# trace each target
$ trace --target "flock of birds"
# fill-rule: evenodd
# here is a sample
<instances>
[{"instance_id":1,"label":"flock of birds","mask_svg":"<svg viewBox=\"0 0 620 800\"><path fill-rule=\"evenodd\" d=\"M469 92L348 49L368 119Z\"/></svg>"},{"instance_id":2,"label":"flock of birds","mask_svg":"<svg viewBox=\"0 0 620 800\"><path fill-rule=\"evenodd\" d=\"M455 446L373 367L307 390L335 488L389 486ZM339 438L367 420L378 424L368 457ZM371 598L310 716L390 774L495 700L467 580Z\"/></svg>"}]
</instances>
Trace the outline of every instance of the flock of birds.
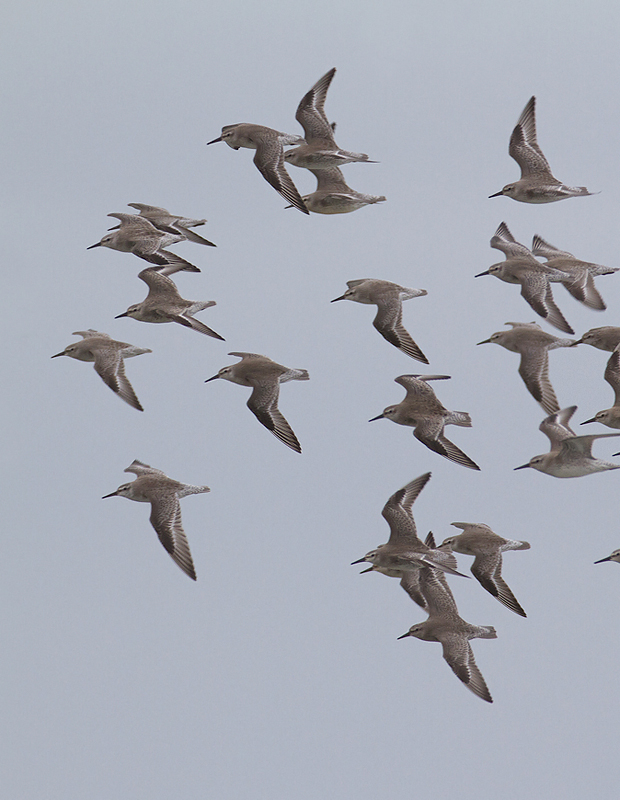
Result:
<instances>
[{"instance_id":1,"label":"flock of birds","mask_svg":"<svg viewBox=\"0 0 620 800\"><path fill-rule=\"evenodd\" d=\"M515 614L527 615L502 577L502 552L529 549L529 543L502 538L483 523L452 522L461 532L437 545L431 532L423 542L418 536L411 507L432 475L428 471L392 494L381 512L390 527L390 539L353 563L370 563L369 569L397 579L412 600L428 613L427 621L412 626L404 636L442 643L444 658L460 680L483 701L493 700L476 662L469 641L474 638L497 638L494 627L472 625L461 618L446 576L460 576L454 552L474 556L471 572L484 589ZM324 110L326 95L336 70L331 68L303 97L295 114L304 131L303 137L248 123L223 126L221 136L207 144L223 141L236 150L242 147L256 150L254 163L265 179L294 207L305 213L348 213L386 199L350 190L339 167L352 162L373 163L366 154L342 150L334 139L335 124L329 122ZM593 328L577 340L552 336L535 323L509 322L510 330L498 331L479 344L494 343L521 355L519 373L530 393L547 413L539 428L551 441L550 451L515 469L533 468L559 478L576 477L620 466L591 456L595 439L620 436L620 432L577 436L568 424L577 407L561 408L549 379L549 350L586 344L611 352L604 377L615 392L614 405L581 424L596 422L620 430L620 327ZM210 247L215 245L195 232L206 220L177 216L157 206L129 203L138 213L110 213L119 223L88 249L104 247L132 254L152 264L137 275L148 287L147 297L117 316L153 323L174 322L220 341L224 338L194 316L216 304L212 301L184 300L170 276L179 271L200 272L198 268L167 248L183 240ZM572 296L592 309L605 310L605 304L594 284L594 277L619 270L579 260L535 235L531 250L515 240L504 221L491 239L491 246L503 252L506 259L481 273L521 286L521 294L537 314L563 333L575 333L552 298L551 282L563 283ZM406 390L405 398L369 421L387 419L413 429L413 436L430 450L463 467L479 471L479 466L443 433L446 426L472 427L469 413L445 409L430 383L450 378L446 375L402 374L394 380ZM119 496L151 505L150 521L167 553L189 577L196 581L195 567L181 521L180 498L210 489L177 482L160 471L135 459L126 470L137 477L104 497ZM285 367L258 353L230 352L242 360L223 368L205 382L221 379L253 388L247 405L260 422L289 448L301 454L300 442L278 407L280 384L290 380L309 380L308 371ZM521 167L521 178L490 197L503 195L526 203L545 203L592 194L584 187L567 187L553 176L535 136L535 97L530 98L510 137L509 153ZM346 292L331 302L346 300L378 307L373 327L392 345L421 364L429 361L402 323L402 302L428 293L379 279L348 280ZM90 363L108 387L133 408L144 411L125 373L124 359L152 351L113 339L107 334L90 329L73 334L83 337L52 357L66 356ZM286 164L310 170L317 178L317 191L302 198L286 169ZM601 561L620 561L620 549Z\"/></svg>"}]
</instances>

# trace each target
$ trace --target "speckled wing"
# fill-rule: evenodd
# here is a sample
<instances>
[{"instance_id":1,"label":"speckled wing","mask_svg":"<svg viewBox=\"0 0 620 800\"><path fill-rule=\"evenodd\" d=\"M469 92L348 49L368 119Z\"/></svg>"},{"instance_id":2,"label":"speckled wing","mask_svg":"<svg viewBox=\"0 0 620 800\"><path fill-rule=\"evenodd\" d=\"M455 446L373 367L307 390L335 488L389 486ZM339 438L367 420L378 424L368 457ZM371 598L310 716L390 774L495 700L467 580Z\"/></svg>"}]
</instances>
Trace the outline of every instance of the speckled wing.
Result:
<instances>
[{"instance_id":1,"label":"speckled wing","mask_svg":"<svg viewBox=\"0 0 620 800\"><path fill-rule=\"evenodd\" d=\"M420 590L427 604L429 617L456 621L460 620L455 600L447 582L445 575L440 571L431 567L424 567L419 571L420 585Z\"/></svg>"},{"instance_id":2,"label":"speckled wing","mask_svg":"<svg viewBox=\"0 0 620 800\"><path fill-rule=\"evenodd\" d=\"M163 546L178 566L192 579L196 581L196 574L188 542L182 527L180 503L174 491L164 492L159 491L151 501L152 509L150 520Z\"/></svg>"},{"instance_id":3,"label":"speckled wing","mask_svg":"<svg viewBox=\"0 0 620 800\"><path fill-rule=\"evenodd\" d=\"M562 251L552 245L537 234L535 234L532 243L532 253L537 257L545 258L550 261L556 258L569 258L574 259L574 255L566 251Z\"/></svg>"},{"instance_id":4,"label":"speckled wing","mask_svg":"<svg viewBox=\"0 0 620 800\"><path fill-rule=\"evenodd\" d=\"M412 399L418 400L424 404L424 410L428 413L442 413L447 411L437 398L432 387L428 385L427 380L440 380L449 379L451 376L435 375L429 376L401 375L394 379L396 383L402 386L407 392L407 400Z\"/></svg>"},{"instance_id":5,"label":"speckled wing","mask_svg":"<svg viewBox=\"0 0 620 800\"><path fill-rule=\"evenodd\" d=\"M514 612L524 617L527 616L510 589L501 576L502 560L501 552L497 551L490 554L478 555L472 564L471 571L482 587L500 602Z\"/></svg>"},{"instance_id":6,"label":"speckled wing","mask_svg":"<svg viewBox=\"0 0 620 800\"><path fill-rule=\"evenodd\" d=\"M471 646L465 636L454 633L442 636L443 656L457 677L476 695L489 703L493 702L492 698L485 681L476 664Z\"/></svg>"},{"instance_id":7,"label":"speckled wing","mask_svg":"<svg viewBox=\"0 0 620 800\"><path fill-rule=\"evenodd\" d=\"M183 301L174 282L165 274L154 268L148 268L138 273L138 277L149 287L148 298L155 301L164 300L167 302L172 302L177 301L182 303Z\"/></svg>"},{"instance_id":8,"label":"speckled wing","mask_svg":"<svg viewBox=\"0 0 620 800\"><path fill-rule=\"evenodd\" d=\"M611 387L615 394L614 406L620 406L620 351L615 349L608 360L604 374L604 379Z\"/></svg>"},{"instance_id":9,"label":"speckled wing","mask_svg":"<svg viewBox=\"0 0 620 800\"><path fill-rule=\"evenodd\" d=\"M576 436L564 439L560 444L559 450L565 453L584 455L588 457L592 457L592 446L594 441L601 438L610 438L620 436L620 433L614 433L610 434L603 434Z\"/></svg>"},{"instance_id":10,"label":"speckled wing","mask_svg":"<svg viewBox=\"0 0 620 800\"><path fill-rule=\"evenodd\" d=\"M419 571L415 570L403 571L400 585L413 601L426 611L428 611L428 605L421 591L420 586Z\"/></svg>"},{"instance_id":11,"label":"speckled wing","mask_svg":"<svg viewBox=\"0 0 620 800\"><path fill-rule=\"evenodd\" d=\"M540 404L549 416L560 410L560 406L550 381L548 372L549 360L547 349L537 348L532 348L521 353L521 360L518 372L531 394Z\"/></svg>"},{"instance_id":12,"label":"speckled wing","mask_svg":"<svg viewBox=\"0 0 620 800\"><path fill-rule=\"evenodd\" d=\"M204 334L222 341L226 340L220 335L200 321L191 316L176 315L171 318L176 322L192 329L197 332Z\"/></svg>"},{"instance_id":13,"label":"speckled wing","mask_svg":"<svg viewBox=\"0 0 620 800\"><path fill-rule=\"evenodd\" d=\"M93 329L89 329L84 331L76 331L71 334L74 335L80 335L83 339L94 338L99 338L106 339L111 341L112 337L107 333L99 332Z\"/></svg>"},{"instance_id":14,"label":"speckled wing","mask_svg":"<svg viewBox=\"0 0 620 800\"><path fill-rule=\"evenodd\" d=\"M572 296L580 302L592 309L601 311L606 309L606 305L595 285L593 276L587 268L582 268L569 271L570 279L561 282Z\"/></svg>"},{"instance_id":15,"label":"speckled wing","mask_svg":"<svg viewBox=\"0 0 620 800\"><path fill-rule=\"evenodd\" d=\"M127 403L138 410L144 411L126 375L120 349L109 347L92 349L95 357L94 369L108 387Z\"/></svg>"},{"instance_id":16,"label":"speckled wing","mask_svg":"<svg viewBox=\"0 0 620 800\"><path fill-rule=\"evenodd\" d=\"M248 407L260 422L279 439L289 447L301 454L301 447L291 427L279 410L277 406L279 394L279 382L275 380L268 382L261 382L256 385L247 403Z\"/></svg>"},{"instance_id":17,"label":"speckled wing","mask_svg":"<svg viewBox=\"0 0 620 800\"><path fill-rule=\"evenodd\" d=\"M521 178L536 176L555 183L559 183L553 176L549 165L538 144L537 139L535 119L535 97L533 96L526 105L511 135L509 146L509 155L517 162L521 169Z\"/></svg>"},{"instance_id":18,"label":"speckled wing","mask_svg":"<svg viewBox=\"0 0 620 800\"><path fill-rule=\"evenodd\" d=\"M139 246L138 249L134 248L133 253L140 258L154 264L161 266L172 266L176 267L175 271L183 270L193 272L201 272L199 268L172 252L164 249L160 249L152 252L148 252Z\"/></svg>"},{"instance_id":19,"label":"speckled wing","mask_svg":"<svg viewBox=\"0 0 620 800\"><path fill-rule=\"evenodd\" d=\"M476 470L480 470L479 466L453 443L444 436L443 431L444 426L443 419L429 418L425 418L418 423L413 432L413 435L426 446L433 451L454 462L468 468Z\"/></svg>"},{"instance_id":20,"label":"speckled wing","mask_svg":"<svg viewBox=\"0 0 620 800\"><path fill-rule=\"evenodd\" d=\"M300 101L295 117L304 129L305 139L308 144L320 144L329 149L338 150L333 134L333 130L325 115L324 106L326 94L337 69L333 68L319 79Z\"/></svg>"},{"instance_id":21,"label":"speckled wing","mask_svg":"<svg viewBox=\"0 0 620 800\"><path fill-rule=\"evenodd\" d=\"M537 314L544 318L555 327L567 333L574 334L574 332L555 303L549 281L545 274L540 272L528 270L521 276L521 294Z\"/></svg>"},{"instance_id":22,"label":"speckled wing","mask_svg":"<svg viewBox=\"0 0 620 800\"><path fill-rule=\"evenodd\" d=\"M310 214L304 202L299 193L285 167L282 141L271 131L270 134L261 136L259 140L254 159L254 164L268 183L274 188L289 202L305 214Z\"/></svg>"},{"instance_id":23,"label":"speckled wing","mask_svg":"<svg viewBox=\"0 0 620 800\"><path fill-rule=\"evenodd\" d=\"M411 357L424 363L429 364L428 360L402 324L402 303L397 297L393 296L386 301L378 305L378 311L373 323L377 331L390 343Z\"/></svg>"},{"instance_id":24,"label":"speckled wing","mask_svg":"<svg viewBox=\"0 0 620 800\"><path fill-rule=\"evenodd\" d=\"M314 169L310 170L315 176L317 180L317 191L333 193L340 193L349 195L353 190L347 185L342 172L337 166L324 169Z\"/></svg>"},{"instance_id":25,"label":"speckled wing","mask_svg":"<svg viewBox=\"0 0 620 800\"><path fill-rule=\"evenodd\" d=\"M416 527L412 512L412 506L422 490L430 479L432 473L428 472L413 480L393 494L388 500L382 510L382 515L390 527L390 536L388 543L392 545L399 545L414 544L419 547L422 543L418 536Z\"/></svg>"}]
</instances>

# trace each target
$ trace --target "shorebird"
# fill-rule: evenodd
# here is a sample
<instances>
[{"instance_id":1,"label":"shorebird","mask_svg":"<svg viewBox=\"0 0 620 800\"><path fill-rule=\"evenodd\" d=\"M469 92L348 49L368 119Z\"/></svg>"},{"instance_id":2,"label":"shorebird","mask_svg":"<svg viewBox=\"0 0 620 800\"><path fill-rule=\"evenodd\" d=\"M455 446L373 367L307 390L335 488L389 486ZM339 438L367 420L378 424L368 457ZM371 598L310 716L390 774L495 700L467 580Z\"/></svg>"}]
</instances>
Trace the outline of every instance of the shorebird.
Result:
<instances>
[{"instance_id":1,"label":"shorebird","mask_svg":"<svg viewBox=\"0 0 620 800\"><path fill-rule=\"evenodd\" d=\"M603 327L594 328L584 333L580 340L575 342L574 346L584 343L588 344L598 349L610 352L614 351L620 343L620 327L608 326L601 326Z\"/></svg>"},{"instance_id":2,"label":"shorebird","mask_svg":"<svg viewBox=\"0 0 620 800\"><path fill-rule=\"evenodd\" d=\"M387 341L411 357L428 365L428 360L402 324L402 301L412 298L427 295L427 291L423 289L413 289L404 287L388 281L372 279L347 280L348 290L341 296L331 301L350 300L359 303L377 305L378 311L373 323L374 327Z\"/></svg>"},{"instance_id":3,"label":"shorebird","mask_svg":"<svg viewBox=\"0 0 620 800\"><path fill-rule=\"evenodd\" d=\"M505 222L501 222L490 242L491 247L500 250L505 254L506 260L492 265L489 269L475 276L493 275L506 282L521 285L521 294L537 314L546 319L549 323L565 332L573 334L574 332L555 303L553 298L550 281L564 281L570 277L567 273L541 264L525 246L515 241Z\"/></svg>"},{"instance_id":4,"label":"shorebird","mask_svg":"<svg viewBox=\"0 0 620 800\"><path fill-rule=\"evenodd\" d=\"M373 421L384 418L406 426L414 427L413 435L430 449L446 458L471 469L479 470L479 466L455 445L444 436L445 425L451 424L463 427L471 427L471 419L469 413L449 411L440 403L428 381L450 379L445 375L401 375L394 380L405 388L407 395L401 403L386 407L383 412L369 421Z\"/></svg>"},{"instance_id":5,"label":"shorebird","mask_svg":"<svg viewBox=\"0 0 620 800\"><path fill-rule=\"evenodd\" d=\"M369 204L375 204L386 200L386 196L374 196L357 192L348 186L341 171L337 166L332 168L311 169L317 180L317 189L313 193L303 197L306 208L313 213L328 214L336 214L353 212Z\"/></svg>"},{"instance_id":6,"label":"shorebird","mask_svg":"<svg viewBox=\"0 0 620 800\"><path fill-rule=\"evenodd\" d=\"M605 381L610 385L613 390L615 395L614 404L611 408L597 412L594 417L581 423L582 425L594 422L598 422L612 428L616 429L620 428L620 352L617 348L611 355L608 361L604 374Z\"/></svg>"},{"instance_id":7,"label":"shorebird","mask_svg":"<svg viewBox=\"0 0 620 800\"><path fill-rule=\"evenodd\" d=\"M353 162L362 162L373 163L366 154L342 150L335 142L334 131L325 114L324 107L326 95L336 71L333 67L305 94L298 106L295 117L304 129L305 143L284 153L285 161L299 167L311 169L317 168L334 167Z\"/></svg>"},{"instance_id":8,"label":"shorebird","mask_svg":"<svg viewBox=\"0 0 620 800\"><path fill-rule=\"evenodd\" d=\"M620 564L620 549L617 550L615 550L607 557L594 562L596 564L605 562L609 561L613 561Z\"/></svg>"},{"instance_id":9,"label":"shorebird","mask_svg":"<svg viewBox=\"0 0 620 800\"><path fill-rule=\"evenodd\" d=\"M486 343L495 343L510 351L520 353L521 357L519 373L531 395L539 402L547 414L552 414L560 410L556 395L550 382L548 370L549 364L548 350L572 346L576 343L570 339L563 339L543 331L537 323L506 322L506 325L512 326L512 330L496 332L492 334L490 338L477 343L479 345Z\"/></svg>"},{"instance_id":10,"label":"shorebird","mask_svg":"<svg viewBox=\"0 0 620 800\"><path fill-rule=\"evenodd\" d=\"M224 126L219 137L207 143L209 145L217 142L224 141L233 149L237 150L241 147L256 150L254 164L268 183L290 203L305 214L309 213L299 193L285 167L283 145L303 143L304 139L299 136L291 135L263 126L247 123L236 124Z\"/></svg>"},{"instance_id":11,"label":"shorebird","mask_svg":"<svg viewBox=\"0 0 620 800\"><path fill-rule=\"evenodd\" d=\"M577 436L568 425L569 421L578 406L571 406L547 417L540 423L539 430L548 437L551 445L550 451L545 454L535 456L526 464L519 466L515 470L531 467L537 470L558 478L578 477L601 471L619 469L620 465L600 459L594 458L592 454L592 444L596 439L620 436L620 433Z\"/></svg>"},{"instance_id":12,"label":"shorebird","mask_svg":"<svg viewBox=\"0 0 620 800\"><path fill-rule=\"evenodd\" d=\"M145 300L140 303L132 305L124 312L114 318L130 317L143 322L158 323L176 322L184 326L217 339L224 341L223 337L201 322L193 318L193 314L215 305L215 301L191 301L183 299L180 295L176 286L166 273L166 269L148 268L139 273L138 277L149 286L149 292Z\"/></svg>"},{"instance_id":13,"label":"shorebird","mask_svg":"<svg viewBox=\"0 0 620 800\"><path fill-rule=\"evenodd\" d=\"M576 196L584 196L593 194L584 187L571 187L565 185L553 176L550 167L537 142L535 115L535 98L533 95L526 105L511 135L509 146L509 154L517 163L522 171L520 181L508 184L500 191L489 197L494 197L504 195L518 201L537 204L554 202Z\"/></svg>"},{"instance_id":14,"label":"shorebird","mask_svg":"<svg viewBox=\"0 0 620 800\"><path fill-rule=\"evenodd\" d=\"M82 341L75 342L51 357L67 356L84 362L94 362L94 369L110 389L128 404L140 411L144 411L125 373L124 359L151 352L149 348L140 348L124 342L114 340L107 334L90 329L85 331L77 331L72 334L83 337Z\"/></svg>"},{"instance_id":15,"label":"shorebird","mask_svg":"<svg viewBox=\"0 0 620 800\"><path fill-rule=\"evenodd\" d=\"M216 245L188 229L206 224L206 218L201 220L172 215L167 209L159 207L138 203L128 203L129 206L139 210L139 216L145 218L155 226L158 230L168 233L178 235L178 241L188 240L196 243L215 247ZM120 226L116 226L108 230L116 230Z\"/></svg>"},{"instance_id":16,"label":"shorebird","mask_svg":"<svg viewBox=\"0 0 620 800\"><path fill-rule=\"evenodd\" d=\"M526 550L531 548L528 542L506 539L493 532L490 527L482 523L452 522L453 526L463 530L463 534L447 537L439 547L467 555L475 556L471 571L482 587L509 609L523 617L527 616L510 589L501 576L502 564L502 552L513 550Z\"/></svg>"},{"instance_id":17,"label":"shorebird","mask_svg":"<svg viewBox=\"0 0 620 800\"><path fill-rule=\"evenodd\" d=\"M443 649L443 656L457 677L476 695L487 702L492 703L492 698L482 675L476 664L469 640L475 638L496 639L497 635L494 626L473 626L460 617L454 598L443 576L435 569L425 566L420 572L420 589L427 603L429 616L426 621L412 626L408 632L398 638L414 637L426 641L441 642Z\"/></svg>"},{"instance_id":18,"label":"shorebird","mask_svg":"<svg viewBox=\"0 0 620 800\"><path fill-rule=\"evenodd\" d=\"M240 362L220 369L218 373L204 382L208 382L221 378L245 386L254 387L247 405L259 421L263 425L285 444L296 452L301 453L301 447L292 429L278 408L278 401L280 384L290 380L309 380L308 370L287 368L262 355L244 352L232 352L228 354L241 358Z\"/></svg>"},{"instance_id":19,"label":"shorebird","mask_svg":"<svg viewBox=\"0 0 620 800\"><path fill-rule=\"evenodd\" d=\"M187 539L182 526L180 503L180 499L188 495L209 492L209 487L184 484L170 478L161 471L134 459L131 465L124 470L137 476L133 482L123 484L115 491L107 495L103 499L118 496L139 502L147 502L151 504L151 512L150 521L158 536L160 541L173 560L191 579L196 580L196 575L192 558Z\"/></svg>"},{"instance_id":20,"label":"shorebird","mask_svg":"<svg viewBox=\"0 0 620 800\"><path fill-rule=\"evenodd\" d=\"M419 540L411 507L432 475L428 472L413 480L393 494L388 500L382 511L382 515L390 527L390 536L388 542L370 551L362 558L352 562L352 565L367 562L372 563L371 567L359 574L376 571L391 577L400 578L402 587L417 604L426 609L426 602L420 591L419 580L419 571L424 565L433 566L443 571L464 577L456 569L456 558L447 552L435 549L432 533L427 538L427 542L432 542L433 547Z\"/></svg>"},{"instance_id":21,"label":"shorebird","mask_svg":"<svg viewBox=\"0 0 620 800\"><path fill-rule=\"evenodd\" d=\"M606 275L616 273L618 269L576 259L570 252L560 250L551 245L539 236L534 235L532 245L532 255L546 259L546 266L568 273L569 279L560 281L574 298L588 307L597 310L606 310L606 304L594 284L594 276Z\"/></svg>"},{"instance_id":22,"label":"shorebird","mask_svg":"<svg viewBox=\"0 0 620 800\"><path fill-rule=\"evenodd\" d=\"M185 271L200 272L198 268L176 254L163 248L182 240L185 236L160 230L147 219L138 215L121 213L111 213L107 216L120 219L120 226L118 230L114 229L103 237L100 242L90 245L87 249L103 246L123 252L129 252L151 263L161 266L174 266Z\"/></svg>"}]
</instances>

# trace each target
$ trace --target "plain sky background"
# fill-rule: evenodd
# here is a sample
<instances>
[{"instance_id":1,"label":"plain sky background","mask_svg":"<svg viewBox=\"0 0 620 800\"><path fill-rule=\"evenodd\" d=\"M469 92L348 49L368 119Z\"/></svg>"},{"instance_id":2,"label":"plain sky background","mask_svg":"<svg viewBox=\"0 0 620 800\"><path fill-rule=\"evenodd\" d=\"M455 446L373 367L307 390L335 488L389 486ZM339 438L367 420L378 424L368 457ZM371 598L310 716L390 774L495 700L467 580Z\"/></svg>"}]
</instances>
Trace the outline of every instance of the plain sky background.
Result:
<instances>
[{"instance_id":1,"label":"plain sky background","mask_svg":"<svg viewBox=\"0 0 620 800\"><path fill-rule=\"evenodd\" d=\"M64 2L12 3L3 15L4 132L2 142L4 249L2 506L4 530L0 580L4 796L13 800L203 800L314 800L318 798L476 800L617 798L618 785L618 694L620 571L615 564L592 565L618 547L618 471L564 481L516 467L549 447L538 426L544 415L517 376L518 357L497 346L474 346L509 321L536 319L515 286L475 275L503 257L488 242L502 219L525 245L535 233L586 260L618 267L620 10L611 2L268 2ZM531 551L507 554L503 574L529 616L523 620L495 601L475 580L450 579L460 612L471 623L496 626L498 640L472 642L476 659L496 702L488 706L465 689L442 660L440 645L396 637L425 617L393 580L349 565L388 536L380 511L391 493L428 469L434 474L413 508L420 533L446 538L452 521L484 521L501 535L531 541ZM387 202L346 215L306 217L286 204L254 168L250 151L206 144L226 125L244 120L299 134L294 114L300 98L332 65L338 68L325 105L341 146L381 162L344 166L345 179L358 191L386 195ZM147 294L136 274L146 263L103 247L86 253L131 201L210 220L201 231L218 249L183 243L174 249L203 270L176 279L183 297L218 301L199 317L227 339L221 343L175 325L149 325L114 317ZM171 562L149 524L147 505L102 497L130 478L122 472L134 457L212 492L182 500L183 519L199 577L194 584ZM483 468L475 474L427 450L401 425L366 421L403 397L396 375L427 372L453 376L435 387L446 407L471 413L472 429L448 428L449 437ZM287 366L309 369L311 381L284 384L279 405L305 449L301 457L273 438L245 407L249 391L224 381L203 382L233 359L229 350L258 351ZM602 193L540 207L488 196L520 175L507 150L510 133L531 94L536 94L539 143L559 179ZM328 301L344 293L346 280L373 276L429 291L404 305L404 324L431 361L427 368L388 345L371 326L375 308ZM113 396L87 363L49 357L74 340L70 332L91 327L153 351L125 364L145 413L139 413ZM583 346L551 353L551 378L562 406L578 404L574 425L613 403L602 377L608 354ZM581 306L557 283L554 297L579 336L591 326L620 324L620 275L596 279L609 308L601 314ZM302 195L315 190L311 173L289 167ZM603 440L594 452L610 458L620 440Z\"/></svg>"}]
</instances>

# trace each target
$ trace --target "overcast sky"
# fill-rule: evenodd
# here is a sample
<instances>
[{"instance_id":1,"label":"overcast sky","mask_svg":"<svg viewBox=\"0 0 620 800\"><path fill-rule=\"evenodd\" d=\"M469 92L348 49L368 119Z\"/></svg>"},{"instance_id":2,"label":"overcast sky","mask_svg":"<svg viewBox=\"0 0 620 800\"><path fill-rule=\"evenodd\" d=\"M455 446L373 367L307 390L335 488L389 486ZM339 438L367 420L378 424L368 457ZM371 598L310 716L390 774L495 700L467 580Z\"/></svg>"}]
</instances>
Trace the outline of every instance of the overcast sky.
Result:
<instances>
[{"instance_id":1,"label":"overcast sky","mask_svg":"<svg viewBox=\"0 0 620 800\"><path fill-rule=\"evenodd\" d=\"M5 129L2 145L4 252L3 506L5 529L0 585L5 796L19 800L203 800L408 799L430 795L437 800L617 797L620 568L594 562L619 547L617 471L564 481L516 467L549 447L538 426L544 414L518 378L518 356L496 346L475 347L507 322L537 318L514 286L477 274L503 258L488 242L502 219L526 246L535 234L585 260L619 267L619 9L609 2L365 2L263 3L63 2L11 4L4 16ZM396 638L426 616L391 579L349 565L389 536L380 510L391 493L429 469L433 476L413 508L420 535L452 536L451 521L485 522L501 535L531 541L531 551L506 554L503 574L529 616L523 620L498 603L474 580L450 579L461 616L475 624L496 626L497 641L474 640L472 649L495 701L489 706L467 691L442 658L440 644ZM332 66L338 68L325 104L340 145L381 163L345 165L345 179L356 190L387 197L387 202L344 215L307 217L292 208L260 177L249 151L207 144L227 123L250 122L301 134L294 111L305 92ZM209 220L200 230L218 249L183 243L173 248L203 271L174 277L184 298L218 302L198 317L226 338L222 343L176 325L151 325L114 317L146 296L137 257L102 248L87 252L131 201ZM212 492L182 500L183 520L199 578L195 584L177 568L157 541L146 505L102 497L133 477L122 472L136 457L183 482L209 485ZM405 427L369 419L404 396L393 378L408 372L452 375L434 388L445 407L471 413L473 428L448 428L448 436L482 467L476 474L425 449ZM234 359L229 350L261 353L286 366L309 370L310 381L284 384L279 405L304 447L300 457L265 430L246 407L249 390L224 381L203 382ZM601 193L538 207L489 196L520 176L507 151L510 134L530 95L537 95L538 140L557 178ZM343 293L348 279L378 277L429 292L404 304L404 324L431 361L427 368L386 343L371 326L375 308L329 301ZM614 401L603 374L608 354L584 346L551 352L551 379L562 407L576 404L575 426ZM87 363L51 357L88 327L154 352L126 361L127 374L145 410L142 414L113 396ZM620 325L620 275L596 279L609 310L590 311L554 284L554 297L578 336L593 326ZM302 195L316 187L309 171L288 168ZM609 458L620 446L614 438L595 443L595 454Z\"/></svg>"}]
</instances>

